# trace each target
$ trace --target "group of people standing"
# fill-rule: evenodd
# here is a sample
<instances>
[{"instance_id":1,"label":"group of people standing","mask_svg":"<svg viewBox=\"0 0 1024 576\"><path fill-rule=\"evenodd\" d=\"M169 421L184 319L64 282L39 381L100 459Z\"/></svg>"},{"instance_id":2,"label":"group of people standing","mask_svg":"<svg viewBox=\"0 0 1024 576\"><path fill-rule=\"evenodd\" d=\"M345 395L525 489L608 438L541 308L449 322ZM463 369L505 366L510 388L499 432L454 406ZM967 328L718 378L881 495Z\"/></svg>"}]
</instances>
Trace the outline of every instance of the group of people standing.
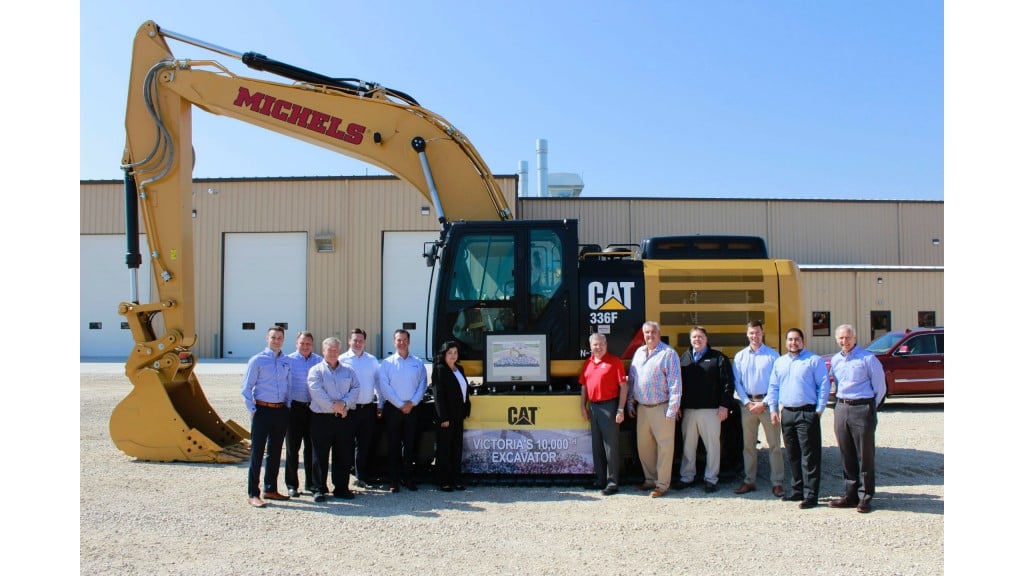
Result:
<instances>
[{"instance_id":1,"label":"group of people standing","mask_svg":"<svg viewBox=\"0 0 1024 576\"><path fill-rule=\"evenodd\" d=\"M628 372L620 358L608 353L606 336L597 332L589 337L591 353L579 377L582 415L590 423L595 477L593 487L608 496L619 492L619 428L627 416L636 419L637 451L645 480L637 487L654 498L697 485L698 443L705 445L704 492L718 490L721 455L721 431L734 395L742 406L744 480L734 493L743 494L756 490L758 429L763 429L769 448L770 477L773 496L799 502L801 510L818 506L822 442L820 418L826 408L832 381L837 386L834 430L842 458L845 487L843 496L828 503L830 507L870 512L875 486L875 433L878 407L887 393L883 370L875 356L858 346L855 329L847 323L836 328L836 340L840 350L828 361L804 349L804 334L798 327L787 330L784 356L764 344L763 324L755 320L747 323L748 344L732 360L710 346L706 328L696 325L689 331L690 348L680 354L662 340L658 322L648 321L642 325L644 344L635 351ZM299 451L303 453L306 491L318 502L326 501L329 472L335 498L353 499L348 480L354 467L357 487L365 488L374 483L370 471L376 421L382 420L387 442L387 483L389 492L418 489L413 476L418 437L417 408L428 389L424 361L409 353L410 335L404 328L393 332L395 352L381 361L365 350L366 333L358 328L351 331L346 353L335 336L322 341L321 356L313 352L314 338L308 331L298 333L295 352L283 355L284 329L273 325L266 334L267 347L248 361L241 392L252 417L252 442L248 478L248 504L263 508L266 500L286 500L300 495L298 473ZM464 490L461 467L464 420L470 416L471 400L456 341L446 341L433 359L432 383L437 421L435 474L441 491ZM677 427L683 442L677 481L671 482ZM285 479L288 495L279 493L277 485L282 446L286 442ZM783 437L792 475L789 494L783 489ZM262 485L259 477L267 453Z\"/></svg>"},{"instance_id":2,"label":"group of people standing","mask_svg":"<svg viewBox=\"0 0 1024 576\"><path fill-rule=\"evenodd\" d=\"M387 447L387 483L389 492L418 489L413 476L418 424L416 410L428 388L424 361L409 353L410 335L404 328L394 331L395 352L380 361L365 350L366 332L358 328L350 332L347 352L341 353L342 342L334 336L323 340L320 355L313 352L314 336L305 330L297 335L295 353L283 354L284 328L272 325L266 333L267 348L249 359L240 392L252 417L250 457L247 492L249 505L262 508L267 500L287 500L301 495L298 473L299 453L303 454L305 489L317 503L327 500L329 470L333 497L351 500L355 496L348 484L354 467L357 487L366 488L376 483L370 468L378 420L383 421ZM458 348L454 341L445 343L433 364L434 405L438 413L437 472L442 490L464 489L461 473L463 420L470 414L469 386L458 362ZM285 480L287 495L277 491L282 446L285 446Z\"/></svg>"},{"instance_id":3,"label":"group of people standing","mask_svg":"<svg viewBox=\"0 0 1024 576\"><path fill-rule=\"evenodd\" d=\"M835 332L840 350L828 361L804 349L804 333L796 327L786 332L786 354L782 355L764 344L763 324L758 320L747 323L748 346L739 351L732 362L722 353L708 346L707 330L695 325L689 332L691 347L679 355L661 339L660 326L651 320L642 325L644 344L636 350L627 373L620 359L608 353L604 334L590 335L591 354L580 376L582 413L590 421L593 443L595 479L593 486L608 496L619 491L619 427L626 414L636 419L636 443L644 480L637 488L658 499L672 489L685 489L697 485L697 443L705 445L704 492L716 492L721 458L721 423L726 420L734 394L742 406L744 479L734 492L741 495L756 490L758 429L762 427L768 444L772 495L799 503L801 510L818 505L822 442L820 418L826 408L832 383L836 384L835 433L842 459L845 485L843 497L829 501L829 507L869 512L875 489L875 433L878 407L885 397L886 387L882 366L873 354L856 345L856 330L849 324L840 325ZM683 443L677 482L671 482L677 426ZM784 437L792 478L789 495L784 488L782 441Z\"/></svg>"}]
</instances>

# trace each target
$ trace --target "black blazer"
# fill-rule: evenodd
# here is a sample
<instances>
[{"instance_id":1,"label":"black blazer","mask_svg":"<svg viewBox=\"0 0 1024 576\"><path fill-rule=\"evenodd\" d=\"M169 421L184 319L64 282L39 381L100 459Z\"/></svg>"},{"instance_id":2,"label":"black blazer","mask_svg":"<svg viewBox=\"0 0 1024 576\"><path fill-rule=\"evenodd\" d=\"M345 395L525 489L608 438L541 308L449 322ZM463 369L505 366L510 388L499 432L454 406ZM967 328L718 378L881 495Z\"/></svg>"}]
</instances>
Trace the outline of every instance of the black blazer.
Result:
<instances>
[{"instance_id":1,"label":"black blazer","mask_svg":"<svg viewBox=\"0 0 1024 576\"><path fill-rule=\"evenodd\" d=\"M438 422L453 421L461 421L469 417L471 408L470 397L468 387L465 401L463 401L460 385L454 373L448 368L447 364L441 363L434 366L432 381L432 386L434 390L435 407L438 415ZM465 377L464 372L460 364L456 364L456 368Z\"/></svg>"}]
</instances>

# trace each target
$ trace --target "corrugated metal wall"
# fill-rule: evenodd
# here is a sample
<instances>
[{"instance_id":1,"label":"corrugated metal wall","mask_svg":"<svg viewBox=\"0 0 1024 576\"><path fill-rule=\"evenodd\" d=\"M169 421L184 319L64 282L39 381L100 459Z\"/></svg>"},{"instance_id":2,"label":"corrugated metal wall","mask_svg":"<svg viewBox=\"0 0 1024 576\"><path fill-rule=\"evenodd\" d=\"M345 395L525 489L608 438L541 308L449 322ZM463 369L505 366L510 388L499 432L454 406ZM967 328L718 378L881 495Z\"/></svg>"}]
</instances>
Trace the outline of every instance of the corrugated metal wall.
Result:
<instances>
[{"instance_id":1,"label":"corrugated metal wall","mask_svg":"<svg viewBox=\"0 0 1024 576\"><path fill-rule=\"evenodd\" d=\"M425 198L410 186L394 177L371 177L299 179L203 180L194 182L192 202L196 210L194 234L197 332L200 340L195 350L200 357L215 357L218 353L213 344L220 341L223 237L225 233L264 232L307 232L309 239L308 265L307 326L291 328L289 337L302 328L312 331L318 340L333 335L345 338L350 328L358 326L367 331L370 351L379 353L381 326L381 261L383 230L439 230L436 213ZM81 182L81 234L124 234L123 184L116 182ZM314 246L315 235L329 232L335 236L335 253L316 253ZM516 184L515 176L499 176L498 181L509 205L514 207ZM422 207L428 207L428 215L421 214ZM211 187L217 191L213 196L207 192Z\"/></svg>"},{"instance_id":2,"label":"corrugated metal wall","mask_svg":"<svg viewBox=\"0 0 1024 576\"><path fill-rule=\"evenodd\" d=\"M344 336L351 327L360 326L370 334L370 350L377 353L381 344L381 256L383 231L439 229L432 206L427 216L420 213L430 202L397 178L377 176L330 178L213 179L194 182L197 320L200 340L197 352L202 357L214 356L214 336L220 332L223 236L227 232L307 232L309 237L308 327L319 339L331 335ZM538 198L516 199L516 176L498 176L498 181L508 202L522 219L578 219L581 243L639 243L642 238L653 235L730 233L765 236L771 257L791 259L801 264L869 264L873 266L943 266L943 202L584 198L570 199ZM831 311L833 328L842 322L865 323L870 310L892 310L894 327L915 326L917 310L936 310L939 324L943 317L942 271L886 272L886 282L879 288L876 272L806 270L801 274L810 311ZM80 234L124 234L123 184L117 181L81 182ZM316 234L334 233L336 252L316 253L312 245ZM822 354L835 348L830 337L809 337L809 348Z\"/></svg>"},{"instance_id":3,"label":"corrugated metal wall","mask_svg":"<svg viewBox=\"0 0 1024 576\"><path fill-rule=\"evenodd\" d=\"M837 349L834 337L836 327L847 323L853 325L857 331L859 344L867 344L871 339L870 311L890 311L892 318L892 328L896 330L918 326L918 312L931 311L936 312L936 325L944 325L944 272L935 270L825 270L802 270L801 275L805 296L805 303L811 312L830 312L829 336L813 336L808 329L807 348L818 354L834 353Z\"/></svg>"},{"instance_id":4,"label":"corrugated metal wall","mask_svg":"<svg viewBox=\"0 0 1024 576\"><path fill-rule=\"evenodd\" d=\"M943 266L942 248L932 245L932 238L943 238L943 202L755 200L713 199L652 199L586 198L570 199L525 198L518 201L523 219L579 218L581 242L603 244L622 242L639 243L644 237L681 234L739 234L761 236L766 239L771 257L789 259L802 264L868 264L880 266ZM628 225L628 241L623 234L626 221Z\"/></svg>"}]
</instances>

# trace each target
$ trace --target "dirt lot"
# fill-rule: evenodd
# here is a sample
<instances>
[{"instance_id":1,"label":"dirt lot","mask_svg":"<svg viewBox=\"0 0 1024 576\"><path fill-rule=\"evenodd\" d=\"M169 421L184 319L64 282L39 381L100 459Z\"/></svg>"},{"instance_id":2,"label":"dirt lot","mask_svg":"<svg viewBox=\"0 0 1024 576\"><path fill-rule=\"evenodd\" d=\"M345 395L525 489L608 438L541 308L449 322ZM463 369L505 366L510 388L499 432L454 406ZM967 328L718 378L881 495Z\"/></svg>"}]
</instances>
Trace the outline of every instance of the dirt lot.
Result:
<instances>
[{"instance_id":1,"label":"dirt lot","mask_svg":"<svg viewBox=\"0 0 1024 576\"><path fill-rule=\"evenodd\" d=\"M444 493L431 486L400 494L357 490L356 500L315 504L308 496L256 510L245 504L246 464L229 465L143 462L124 455L110 441L107 426L113 407L131 390L118 365L82 365L80 379L80 569L82 574L351 574L376 573L461 574L710 574L733 573L780 574L939 574L944 572L945 461L943 399L891 400L882 408L878 433L878 487L872 515L820 506L806 511L772 497L767 489L767 456L762 450L760 490L743 496L733 495L734 481L712 494L687 489L656 500L630 488L610 498L582 488L559 486L533 487L471 486L466 492ZM239 392L241 366L203 364L198 368L203 389L219 415L250 425ZM842 476L829 410L825 415L822 500L841 494Z\"/></svg>"}]
</instances>

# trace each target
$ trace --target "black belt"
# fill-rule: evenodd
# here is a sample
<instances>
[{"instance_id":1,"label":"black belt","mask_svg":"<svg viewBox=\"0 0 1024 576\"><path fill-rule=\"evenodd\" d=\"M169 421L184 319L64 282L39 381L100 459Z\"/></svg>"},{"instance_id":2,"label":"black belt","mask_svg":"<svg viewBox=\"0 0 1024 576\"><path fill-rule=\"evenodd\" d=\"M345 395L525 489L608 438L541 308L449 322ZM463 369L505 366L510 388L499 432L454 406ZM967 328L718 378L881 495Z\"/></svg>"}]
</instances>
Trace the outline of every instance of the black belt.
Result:
<instances>
[{"instance_id":1,"label":"black belt","mask_svg":"<svg viewBox=\"0 0 1024 576\"><path fill-rule=\"evenodd\" d=\"M841 398L837 398L836 401L837 403L849 405L860 405L873 404L875 400L872 398L845 399Z\"/></svg>"},{"instance_id":2,"label":"black belt","mask_svg":"<svg viewBox=\"0 0 1024 576\"><path fill-rule=\"evenodd\" d=\"M286 406L286 403L282 402L278 403L273 403L267 402L260 400L254 400L255 405L270 408L282 408Z\"/></svg>"},{"instance_id":3,"label":"black belt","mask_svg":"<svg viewBox=\"0 0 1024 576\"><path fill-rule=\"evenodd\" d=\"M784 407L783 410L797 411L801 411L805 412L810 411L816 411L816 406L813 404L806 404L801 406L789 407Z\"/></svg>"},{"instance_id":4,"label":"black belt","mask_svg":"<svg viewBox=\"0 0 1024 576\"><path fill-rule=\"evenodd\" d=\"M362 408L372 406L375 404L372 402L369 403L358 404L357 403L356 408Z\"/></svg>"},{"instance_id":5,"label":"black belt","mask_svg":"<svg viewBox=\"0 0 1024 576\"><path fill-rule=\"evenodd\" d=\"M296 405L309 406L310 402L304 402L292 400L292 405Z\"/></svg>"},{"instance_id":6,"label":"black belt","mask_svg":"<svg viewBox=\"0 0 1024 576\"><path fill-rule=\"evenodd\" d=\"M667 399L666 401L661 402L654 404L648 404L638 403L639 405L647 407L654 407L663 405L668 403Z\"/></svg>"},{"instance_id":7,"label":"black belt","mask_svg":"<svg viewBox=\"0 0 1024 576\"><path fill-rule=\"evenodd\" d=\"M765 395L761 394L763 395L748 395L748 398L753 401L760 401L764 399Z\"/></svg>"}]
</instances>

